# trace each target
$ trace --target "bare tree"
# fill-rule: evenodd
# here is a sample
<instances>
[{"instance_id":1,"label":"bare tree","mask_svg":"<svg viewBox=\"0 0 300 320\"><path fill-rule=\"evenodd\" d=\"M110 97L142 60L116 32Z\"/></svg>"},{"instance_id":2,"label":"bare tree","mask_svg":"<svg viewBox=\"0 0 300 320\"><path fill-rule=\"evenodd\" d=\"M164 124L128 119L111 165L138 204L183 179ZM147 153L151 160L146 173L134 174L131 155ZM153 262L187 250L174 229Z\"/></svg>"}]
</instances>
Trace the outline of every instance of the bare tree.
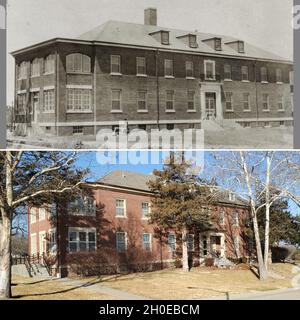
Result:
<instances>
[{"instance_id":1,"label":"bare tree","mask_svg":"<svg viewBox=\"0 0 300 320\"><path fill-rule=\"evenodd\" d=\"M77 158L77 154L68 152L42 152L38 151L30 152L20 151L18 152L9 151L5 152L0 152L0 250L0 298L11 298L11 250L12 222L18 213L18 208L24 206L39 205L53 202L53 197L58 197L68 192L76 190L82 183L87 171L78 169L75 165Z\"/></svg>"}]
</instances>

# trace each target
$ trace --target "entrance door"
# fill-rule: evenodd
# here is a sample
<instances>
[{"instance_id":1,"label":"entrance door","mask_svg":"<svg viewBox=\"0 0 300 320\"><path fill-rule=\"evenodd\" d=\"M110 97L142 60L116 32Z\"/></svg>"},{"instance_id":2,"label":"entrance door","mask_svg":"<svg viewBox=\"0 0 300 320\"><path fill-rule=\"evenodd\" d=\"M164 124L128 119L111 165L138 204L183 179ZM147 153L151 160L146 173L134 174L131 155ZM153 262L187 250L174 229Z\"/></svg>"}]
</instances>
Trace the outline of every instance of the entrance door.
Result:
<instances>
[{"instance_id":1,"label":"entrance door","mask_svg":"<svg viewBox=\"0 0 300 320\"><path fill-rule=\"evenodd\" d=\"M39 108L39 92L33 92L32 95L32 106L33 122L36 123L37 121L37 116Z\"/></svg>"},{"instance_id":2,"label":"entrance door","mask_svg":"<svg viewBox=\"0 0 300 320\"><path fill-rule=\"evenodd\" d=\"M211 236L210 239L211 248L211 252L217 255L217 256L221 256L221 248L222 250L221 243L221 236Z\"/></svg>"},{"instance_id":3,"label":"entrance door","mask_svg":"<svg viewBox=\"0 0 300 320\"><path fill-rule=\"evenodd\" d=\"M206 110L205 108L206 115L206 119L212 119L216 118L216 93L212 92L206 92L205 95L205 102Z\"/></svg>"}]
</instances>

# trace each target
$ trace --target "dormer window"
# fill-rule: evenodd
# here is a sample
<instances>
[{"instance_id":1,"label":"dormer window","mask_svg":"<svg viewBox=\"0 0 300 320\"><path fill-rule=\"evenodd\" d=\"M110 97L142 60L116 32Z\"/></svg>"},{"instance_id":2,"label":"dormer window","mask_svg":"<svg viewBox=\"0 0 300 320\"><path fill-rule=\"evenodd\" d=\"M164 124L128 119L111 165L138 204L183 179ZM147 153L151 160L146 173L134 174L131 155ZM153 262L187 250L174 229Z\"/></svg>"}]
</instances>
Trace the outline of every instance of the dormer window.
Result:
<instances>
[{"instance_id":1,"label":"dormer window","mask_svg":"<svg viewBox=\"0 0 300 320\"><path fill-rule=\"evenodd\" d=\"M244 41L238 40L234 41L233 41L225 43L225 44L229 46L237 52L240 53L245 53L245 50Z\"/></svg>"},{"instance_id":2,"label":"dormer window","mask_svg":"<svg viewBox=\"0 0 300 320\"><path fill-rule=\"evenodd\" d=\"M163 31L161 33L161 43L165 45L169 45L169 32Z\"/></svg>"},{"instance_id":3,"label":"dormer window","mask_svg":"<svg viewBox=\"0 0 300 320\"><path fill-rule=\"evenodd\" d=\"M202 41L208 45L213 49L217 51L221 51L222 49L222 43L221 38L216 37L212 38L203 40Z\"/></svg>"},{"instance_id":4,"label":"dormer window","mask_svg":"<svg viewBox=\"0 0 300 320\"><path fill-rule=\"evenodd\" d=\"M198 47L197 42L197 40L196 35L189 35L189 44L191 48L196 48Z\"/></svg>"},{"instance_id":5,"label":"dormer window","mask_svg":"<svg viewBox=\"0 0 300 320\"><path fill-rule=\"evenodd\" d=\"M162 30L158 30L160 31L156 31L148 34L150 35L154 38L159 42L164 45L168 45L170 44L169 37L169 31Z\"/></svg>"}]
</instances>

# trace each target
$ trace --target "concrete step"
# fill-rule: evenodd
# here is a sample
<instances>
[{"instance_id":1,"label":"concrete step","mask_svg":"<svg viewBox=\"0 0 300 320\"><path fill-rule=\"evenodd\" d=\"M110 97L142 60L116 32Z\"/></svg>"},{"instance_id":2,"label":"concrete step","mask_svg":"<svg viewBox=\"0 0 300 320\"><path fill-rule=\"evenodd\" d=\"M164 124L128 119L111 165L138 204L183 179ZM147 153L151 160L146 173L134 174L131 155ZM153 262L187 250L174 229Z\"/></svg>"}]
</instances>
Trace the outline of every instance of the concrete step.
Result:
<instances>
[{"instance_id":1,"label":"concrete step","mask_svg":"<svg viewBox=\"0 0 300 320\"><path fill-rule=\"evenodd\" d=\"M229 119L223 119L223 127L224 129L235 128L241 128L241 125L240 124L235 121L237 120Z\"/></svg>"},{"instance_id":2,"label":"concrete step","mask_svg":"<svg viewBox=\"0 0 300 320\"><path fill-rule=\"evenodd\" d=\"M214 131L222 131L223 129L221 125L216 121L218 120L210 120L204 119L206 120L202 120L202 128L203 130Z\"/></svg>"}]
</instances>

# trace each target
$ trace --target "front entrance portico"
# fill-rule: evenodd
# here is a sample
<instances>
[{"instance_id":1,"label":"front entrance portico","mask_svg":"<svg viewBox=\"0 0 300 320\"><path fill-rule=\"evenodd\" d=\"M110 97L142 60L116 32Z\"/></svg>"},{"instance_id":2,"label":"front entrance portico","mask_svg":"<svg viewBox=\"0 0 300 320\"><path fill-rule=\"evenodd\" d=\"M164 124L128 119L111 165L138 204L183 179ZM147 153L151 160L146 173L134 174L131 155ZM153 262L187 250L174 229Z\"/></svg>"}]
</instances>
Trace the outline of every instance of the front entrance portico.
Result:
<instances>
[{"instance_id":1,"label":"front entrance portico","mask_svg":"<svg viewBox=\"0 0 300 320\"><path fill-rule=\"evenodd\" d=\"M201 82L200 85L201 110L201 116L202 120L216 119L219 120L223 119L222 105L221 94L221 86L219 83Z\"/></svg>"}]
</instances>

